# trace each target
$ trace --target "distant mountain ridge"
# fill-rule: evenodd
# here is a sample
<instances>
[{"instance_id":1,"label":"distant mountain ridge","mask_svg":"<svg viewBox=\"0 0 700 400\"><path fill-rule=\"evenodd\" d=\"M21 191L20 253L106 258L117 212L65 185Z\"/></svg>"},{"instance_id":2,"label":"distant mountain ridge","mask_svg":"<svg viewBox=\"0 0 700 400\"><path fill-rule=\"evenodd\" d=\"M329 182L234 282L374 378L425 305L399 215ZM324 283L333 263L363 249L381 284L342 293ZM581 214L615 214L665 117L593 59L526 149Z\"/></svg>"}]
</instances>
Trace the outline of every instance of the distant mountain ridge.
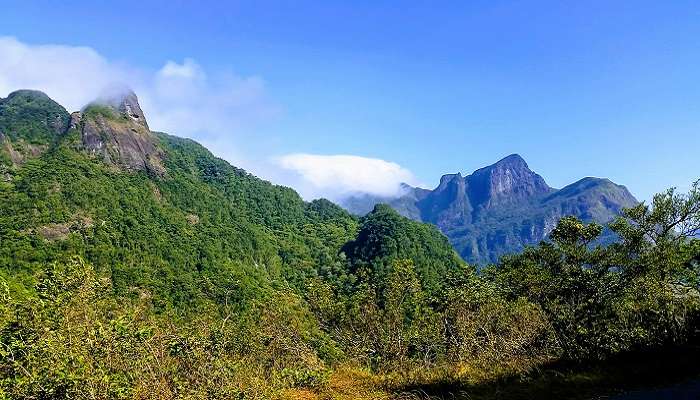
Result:
<instances>
[{"instance_id":1,"label":"distant mountain ridge","mask_svg":"<svg viewBox=\"0 0 700 400\"><path fill-rule=\"evenodd\" d=\"M527 245L536 244L546 237L562 216L573 215L585 221L609 222L625 208L633 206L638 202L627 189L606 179L587 177L560 189L551 188L541 176L531 170L523 158L514 153L493 164L477 170L464 177L460 173L443 175L437 187L430 190L403 185L403 193L395 197L379 197L365 194L353 196L342 201L341 205L353 213L364 216L375 204L384 203L389 205L401 214L415 220L434 224L444 233L461 256L469 262L480 264L494 262L502 255L520 251Z\"/></svg>"}]
</instances>

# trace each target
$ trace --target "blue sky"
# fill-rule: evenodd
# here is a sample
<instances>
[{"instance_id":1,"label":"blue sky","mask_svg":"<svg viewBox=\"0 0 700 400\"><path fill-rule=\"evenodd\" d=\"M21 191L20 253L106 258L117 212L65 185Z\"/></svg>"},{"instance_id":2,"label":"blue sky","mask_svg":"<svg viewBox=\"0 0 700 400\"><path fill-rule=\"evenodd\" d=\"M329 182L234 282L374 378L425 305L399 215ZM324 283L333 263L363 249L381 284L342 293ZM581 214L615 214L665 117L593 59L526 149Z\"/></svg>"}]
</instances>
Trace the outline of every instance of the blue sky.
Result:
<instances>
[{"instance_id":1,"label":"blue sky","mask_svg":"<svg viewBox=\"0 0 700 400\"><path fill-rule=\"evenodd\" d=\"M585 176L607 177L626 186L641 200L672 185L683 189L700 176L700 5L691 1L606 1L475 1L441 2L399 1L168 2L5 1L0 16L0 36L11 37L31 52L39 45L86 46L105 62L99 80L114 75L134 87L155 88L165 70L181 75L205 77L192 99L208 106L199 114L212 123L178 129L183 123L167 114L167 106L189 107L171 94L148 95L155 119L177 133L203 141L215 153L276 182L295 186L308 196L332 195L342 189L329 182L335 179L354 190L367 185L377 174L377 183L391 185L406 177L432 188L443 173L472 171L512 153L520 153L552 186L560 187ZM5 92L28 79L18 73L15 80L5 79ZM299 162L277 162L290 154L311 156ZM384 160L392 165L364 164L362 157ZM341 160L324 158L319 155L358 156ZM329 170L325 176L314 176L314 169ZM229 123L232 132L218 132ZM70 93L49 94L60 99Z\"/></svg>"}]
</instances>

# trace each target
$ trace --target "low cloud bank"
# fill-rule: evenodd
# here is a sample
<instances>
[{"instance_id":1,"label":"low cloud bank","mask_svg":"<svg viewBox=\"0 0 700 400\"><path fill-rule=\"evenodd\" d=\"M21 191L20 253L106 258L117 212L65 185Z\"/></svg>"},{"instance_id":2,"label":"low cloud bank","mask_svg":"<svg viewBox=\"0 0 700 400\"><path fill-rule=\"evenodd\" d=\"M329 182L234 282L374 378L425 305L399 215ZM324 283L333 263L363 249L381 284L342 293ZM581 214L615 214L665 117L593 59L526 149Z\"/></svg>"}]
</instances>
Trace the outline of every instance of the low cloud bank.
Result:
<instances>
[{"instance_id":1,"label":"low cloud bank","mask_svg":"<svg viewBox=\"0 0 700 400\"><path fill-rule=\"evenodd\" d=\"M298 189L305 198L327 197L336 200L358 193L367 193L380 196L392 196L401 193L401 183L415 184L416 180L413 174L408 170L395 163L380 159L349 155L290 154L279 158L276 163L282 168L293 172L297 177L297 183Z\"/></svg>"}]
</instances>

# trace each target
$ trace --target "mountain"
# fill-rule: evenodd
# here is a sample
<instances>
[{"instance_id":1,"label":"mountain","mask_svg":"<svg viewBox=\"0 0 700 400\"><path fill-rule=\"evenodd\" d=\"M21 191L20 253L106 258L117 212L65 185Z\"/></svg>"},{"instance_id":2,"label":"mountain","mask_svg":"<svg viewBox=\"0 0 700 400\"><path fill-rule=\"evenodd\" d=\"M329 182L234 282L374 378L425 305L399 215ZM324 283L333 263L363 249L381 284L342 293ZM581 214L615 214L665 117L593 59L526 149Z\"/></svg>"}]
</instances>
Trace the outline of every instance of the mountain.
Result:
<instances>
[{"instance_id":1,"label":"mountain","mask_svg":"<svg viewBox=\"0 0 700 400\"><path fill-rule=\"evenodd\" d=\"M305 203L294 190L264 181L216 157L194 141L152 131L134 93L127 92L118 97L98 100L71 114L42 92L22 90L0 100L0 239L0 279L4 271L26 276L27 281L49 262L79 255L110 276L118 293L127 293L134 287L147 288L162 307L196 305L207 299L217 299L226 292L243 290L232 282L232 275L243 275L264 280L283 279L297 289L303 288L308 278L325 274L344 276L350 265L367 261L353 256L346 259L340 256L341 246L355 239L360 221L338 206L326 200ZM453 252L434 253L432 265L454 265ZM426 243L443 243L443 235L434 229L423 232L421 240ZM409 228L416 222L405 220L401 226ZM378 268L392 260L372 262ZM431 253L422 246L418 254Z\"/></svg>"},{"instance_id":2,"label":"mountain","mask_svg":"<svg viewBox=\"0 0 700 400\"><path fill-rule=\"evenodd\" d=\"M428 190L404 185L402 195L382 198L369 195L357 195L344 200L341 204L353 214L362 215L375 204L386 203L402 215L415 220L434 224L444 233L461 256L469 262L479 264L495 262L500 255L522 251L525 246L535 244L546 238L562 216L573 215L587 222L606 223L618 215L623 208L635 205L637 201L624 186L618 185L606 179L586 178L558 190L549 186L541 176L532 171L522 157L514 153L492 165L479 169L464 177L460 173L443 175L436 189Z\"/></svg>"},{"instance_id":3,"label":"mountain","mask_svg":"<svg viewBox=\"0 0 700 400\"><path fill-rule=\"evenodd\" d=\"M388 272L385 267L391 264L391 260L402 259L412 260L416 267L423 287L428 293L433 294L437 293L441 284L451 271L461 271L463 262L451 247L447 239L435 227L428 224L422 224L403 217L390 207L384 204L378 204L371 212L361 219L357 237L345 244L341 250L347 257L354 269L360 266L372 265L374 281L380 283L384 281Z\"/></svg>"},{"instance_id":4,"label":"mountain","mask_svg":"<svg viewBox=\"0 0 700 400\"><path fill-rule=\"evenodd\" d=\"M148 398L169 397L236 398L280 398L260 395L261 385L240 382L263 382L265 393L313 383L353 347L344 344L327 323L339 324L345 306L334 297L379 290L378 296L401 284L394 269L413 272L411 281L437 298L449 273L471 273L437 228L408 219L381 205L360 220L327 199L305 202L294 190L266 182L218 158L196 142L151 130L135 94L128 92L117 98L101 99L72 114L40 91L17 91L0 102L0 343L19 358L0 357L0 398L81 398L94 381L93 398ZM201 387L185 376L201 368L186 366L193 358L192 343L204 364L218 377ZM144 378L150 362L169 366L161 372L170 380L161 387ZM164 363L147 348L158 341L158 352L171 360ZM23 371L33 371L30 384ZM241 372L238 365L252 367ZM365 305L359 296L356 305Z\"/></svg>"}]
</instances>

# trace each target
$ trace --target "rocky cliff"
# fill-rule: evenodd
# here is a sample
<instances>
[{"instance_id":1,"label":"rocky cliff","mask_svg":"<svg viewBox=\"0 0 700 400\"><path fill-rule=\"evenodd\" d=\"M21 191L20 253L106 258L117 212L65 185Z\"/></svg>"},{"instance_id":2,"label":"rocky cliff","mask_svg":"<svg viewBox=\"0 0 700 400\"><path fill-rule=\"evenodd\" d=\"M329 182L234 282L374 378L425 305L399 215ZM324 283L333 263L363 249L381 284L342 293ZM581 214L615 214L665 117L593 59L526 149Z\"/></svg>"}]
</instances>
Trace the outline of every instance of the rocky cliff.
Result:
<instances>
[{"instance_id":1,"label":"rocky cliff","mask_svg":"<svg viewBox=\"0 0 700 400\"><path fill-rule=\"evenodd\" d=\"M84 111L73 115L72 126L80 131L83 146L87 151L108 163L127 170L141 170L161 176L165 171L162 164L162 154L157 145L157 137L149 130L147 122L138 102L136 95L131 91L122 96L97 102L86 107Z\"/></svg>"}]
</instances>

